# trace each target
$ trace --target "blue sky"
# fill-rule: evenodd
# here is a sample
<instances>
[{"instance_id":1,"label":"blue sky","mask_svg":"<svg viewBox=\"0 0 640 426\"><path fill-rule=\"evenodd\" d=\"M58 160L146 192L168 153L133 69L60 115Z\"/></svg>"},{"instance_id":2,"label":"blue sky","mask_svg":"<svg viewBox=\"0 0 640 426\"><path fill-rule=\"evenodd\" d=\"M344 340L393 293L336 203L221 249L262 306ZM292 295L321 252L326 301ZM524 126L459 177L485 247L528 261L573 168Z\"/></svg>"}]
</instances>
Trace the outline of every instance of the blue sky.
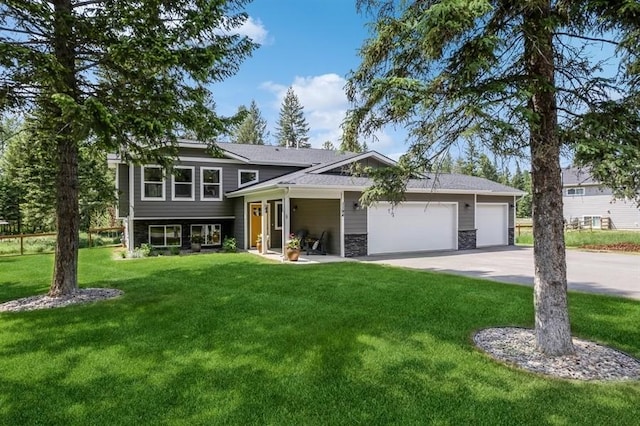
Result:
<instances>
[{"instance_id":1,"label":"blue sky","mask_svg":"<svg viewBox=\"0 0 640 426\"><path fill-rule=\"evenodd\" d=\"M349 106L344 93L344 87L348 73L359 65L358 50L369 33L366 27L369 18L357 13L354 0L255 0L246 7L251 18L240 31L261 44L251 57L243 63L237 75L213 87L218 113L225 115L234 113L240 105L248 105L254 98L268 124L271 143L275 143L273 136L282 100L288 87L292 86L302 105L311 130L310 141L314 147L319 147L328 139L338 146L341 133L339 127ZM404 138L385 133L379 135L380 140L370 144L369 148L395 158L406 149Z\"/></svg>"}]
</instances>

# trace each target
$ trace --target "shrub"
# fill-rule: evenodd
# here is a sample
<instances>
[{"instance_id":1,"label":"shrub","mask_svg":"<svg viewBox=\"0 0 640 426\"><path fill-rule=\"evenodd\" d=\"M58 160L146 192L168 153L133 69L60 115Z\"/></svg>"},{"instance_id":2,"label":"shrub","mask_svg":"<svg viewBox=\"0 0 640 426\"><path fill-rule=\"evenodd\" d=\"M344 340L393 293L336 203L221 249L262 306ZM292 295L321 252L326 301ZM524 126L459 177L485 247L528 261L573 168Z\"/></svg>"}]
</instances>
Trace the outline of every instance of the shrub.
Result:
<instances>
[{"instance_id":1,"label":"shrub","mask_svg":"<svg viewBox=\"0 0 640 426\"><path fill-rule=\"evenodd\" d=\"M149 243L142 243L139 249L141 254L141 257L146 257L150 256L153 249Z\"/></svg>"},{"instance_id":2,"label":"shrub","mask_svg":"<svg viewBox=\"0 0 640 426\"><path fill-rule=\"evenodd\" d=\"M169 247L169 253L172 255L179 255L181 250L181 247L179 246L173 246Z\"/></svg>"},{"instance_id":3,"label":"shrub","mask_svg":"<svg viewBox=\"0 0 640 426\"><path fill-rule=\"evenodd\" d=\"M233 253L237 252L237 243L235 238L225 237L224 242L223 240L222 248L223 252L228 253Z\"/></svg>"}]
</instances>

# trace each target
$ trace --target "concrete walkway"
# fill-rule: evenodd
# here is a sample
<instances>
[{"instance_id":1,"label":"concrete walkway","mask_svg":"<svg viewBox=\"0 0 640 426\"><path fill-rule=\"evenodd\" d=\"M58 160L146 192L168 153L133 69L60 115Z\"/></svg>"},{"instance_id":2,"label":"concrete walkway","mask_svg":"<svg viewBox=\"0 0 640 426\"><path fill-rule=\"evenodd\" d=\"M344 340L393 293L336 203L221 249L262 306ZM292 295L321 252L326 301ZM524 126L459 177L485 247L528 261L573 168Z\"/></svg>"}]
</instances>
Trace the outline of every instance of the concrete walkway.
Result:
<instances>
[{"instance_id":1,"label":"concrete walkway","mask_svg":"<svg viewBox=\"0 0 640 426\"><path fill-rule=\"evenodd\" d=\"M529 247L501 247L490 249L481 249L451 252L423 253L363 257L358 260L367 263L387 264L395 266L436 271L475 277L485 278L501 282L520 284L532 286L534 273L533 258L533 249ZM567 250L567 270L568 286L570 290L608 294L632 298L640 300L640 255L615 253L591 252L575 250Z\"/></svg>"}]
</instances>

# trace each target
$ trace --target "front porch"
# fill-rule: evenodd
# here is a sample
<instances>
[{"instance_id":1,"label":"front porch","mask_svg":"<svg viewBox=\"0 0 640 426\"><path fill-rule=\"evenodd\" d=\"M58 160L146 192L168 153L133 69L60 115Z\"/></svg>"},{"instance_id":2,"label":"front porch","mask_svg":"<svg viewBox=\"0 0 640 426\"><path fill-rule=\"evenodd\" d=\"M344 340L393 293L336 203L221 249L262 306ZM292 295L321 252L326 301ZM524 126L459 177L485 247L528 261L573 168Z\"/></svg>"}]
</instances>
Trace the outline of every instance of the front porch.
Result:
<instances>
[{"instance_id":1,"label":"front porch","mask_svg":"<svg viewBox=\"0 0 640 426\"><path fill-rule=\"evenodd\" d=\"M245 196L243 202L244 218L244 238L243 245L248 250L257 251L257 243L260 239L262 254L267 255L271 251L281 252L291 234L297 234L302 230L310 241L322 238L322 247L327 255L318 255L322 257L329 256L344 257L343 217L344 205L343 195L342 191L307 191L281 190L268 193Z\"/></svg>"}]
</instances>

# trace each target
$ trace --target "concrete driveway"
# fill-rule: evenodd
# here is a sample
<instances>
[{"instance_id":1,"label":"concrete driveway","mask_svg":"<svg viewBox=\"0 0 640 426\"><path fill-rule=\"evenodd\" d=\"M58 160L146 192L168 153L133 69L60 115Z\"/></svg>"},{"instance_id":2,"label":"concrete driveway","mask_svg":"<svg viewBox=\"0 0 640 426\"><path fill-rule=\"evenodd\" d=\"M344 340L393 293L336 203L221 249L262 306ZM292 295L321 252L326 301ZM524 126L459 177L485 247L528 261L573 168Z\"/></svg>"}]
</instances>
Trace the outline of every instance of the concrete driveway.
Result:
<instances>
[{"instance_id":1,"label":"concrete driveway","mask_svg":"<svg viewBox=\"0 0 640 426\"><path fill-rule=\"evenodd\" d=\"M533 285L533 249L529 247L501 247L497 248L449 252L425 253L417 253L398 255L371 256L366 258L359 258L361 262L377 263L410 268L429 270L489 279L509 283ZM570 290L608 294L632 298L640 300L640 255L592 252L573 250L567 250L567 270L568 286Z\"/></svg>"}]
</instances>

